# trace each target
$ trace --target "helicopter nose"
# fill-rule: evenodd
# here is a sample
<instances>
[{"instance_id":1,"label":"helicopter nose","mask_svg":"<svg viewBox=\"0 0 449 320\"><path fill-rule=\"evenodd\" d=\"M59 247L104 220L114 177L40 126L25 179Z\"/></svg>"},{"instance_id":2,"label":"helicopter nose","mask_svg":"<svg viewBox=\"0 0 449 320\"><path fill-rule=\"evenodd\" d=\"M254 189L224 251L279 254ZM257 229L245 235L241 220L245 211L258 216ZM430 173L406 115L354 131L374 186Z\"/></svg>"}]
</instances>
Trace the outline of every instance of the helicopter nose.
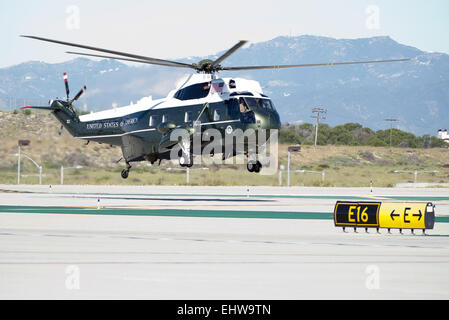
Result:
<instances>
[{"instance_id":1,"label":"helicopter nose","mask_svg":"<svg viewBox=\"0 0 449 320\"><path fill-rule=\"evenodd\" d=\"M255 113L255 116L257 129L263 129L267 130L274 129L280 129L281 126L280 121L279 115L275 112L272 112L268 113Z\"/></svg>"},{"instance_id":2,"label":"helicopter nose","mask_svg":"<svg viewBox=\"0 0 449 320\"><path fill-rule=\"evenodd\" d=\"M281 127L280 117L276 110L271 114L270 118L271 116L272 128L270 129L275 129L279 130Z\"/></svg>"}]
</instances>

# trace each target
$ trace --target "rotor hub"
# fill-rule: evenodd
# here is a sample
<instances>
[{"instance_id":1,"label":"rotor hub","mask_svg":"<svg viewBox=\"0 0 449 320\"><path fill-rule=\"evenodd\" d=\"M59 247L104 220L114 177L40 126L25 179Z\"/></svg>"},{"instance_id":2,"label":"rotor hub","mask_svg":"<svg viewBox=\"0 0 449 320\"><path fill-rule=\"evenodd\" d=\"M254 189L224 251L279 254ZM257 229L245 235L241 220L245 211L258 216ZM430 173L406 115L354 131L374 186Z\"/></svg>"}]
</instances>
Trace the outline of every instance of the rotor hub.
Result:
<instances>
[{"instance_id":1,"label":"rotor hub","mask_svg":"<svg viewBox=\"0 0 449 320\"><path fill-rule=\"evenodd\" d=\"M198 64L195 65L197 71L199 72L210 73L208 74L213 73L221 70L221 65L213 65L213 61L209 59L203 59L205 60L201 60Z\"/></svg>"}]
</instances>

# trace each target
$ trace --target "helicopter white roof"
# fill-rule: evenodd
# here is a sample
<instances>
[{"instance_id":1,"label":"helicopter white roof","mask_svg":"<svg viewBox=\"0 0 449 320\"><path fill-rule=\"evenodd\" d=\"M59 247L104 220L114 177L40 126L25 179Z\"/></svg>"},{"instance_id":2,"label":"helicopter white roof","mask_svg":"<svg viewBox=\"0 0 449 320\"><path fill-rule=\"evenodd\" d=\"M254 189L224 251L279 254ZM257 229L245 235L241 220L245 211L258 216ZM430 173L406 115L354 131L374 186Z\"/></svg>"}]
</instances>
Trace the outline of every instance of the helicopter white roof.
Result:
<instances>
[{"instance_id":1,"label":"helicopter white roof","mask_svg":"<svg viewBox=\"0 0 449 320\"><path fill-rule=\"evenodd\" d=\"M142 98L134 104L132 102L126 106L114 108L81 116L79 117L81 122L93 121L112 118L121 117L137 112L153 109L159 109L179 107L204 103L208 102L210 103L222 101L229 98L229 95L234 92L250 92L255 95L259 95L263 93L262 89L258 81L239 78L222 78L209 74L190 74L188 77L184 78L177 84L176 89L169 92L166 98L153 100L151 96ZM180 100L174 98L175 93L180 89L195 84L204 82L224 82L222 92L219 93L211 91L208 96L200 99ZM230 80L234 80L236 87L231 89L229 86Z\"/></svg>"},{"instance_id":2,"label":"helicopter white roof","mask_svg":"<svg viewBox=\"0 0 449 320\"><path fill-rule=\"evenodd\" d=\"M97 112L92 113L80 116L79 118L81 122L93 121L112 118L125 116L129 114L150 109L166 100L162 99L152 100L151 96L141 98L141 99L134 104L132 102L127 106L119 107Z\"/></svg>"}]
</instances>

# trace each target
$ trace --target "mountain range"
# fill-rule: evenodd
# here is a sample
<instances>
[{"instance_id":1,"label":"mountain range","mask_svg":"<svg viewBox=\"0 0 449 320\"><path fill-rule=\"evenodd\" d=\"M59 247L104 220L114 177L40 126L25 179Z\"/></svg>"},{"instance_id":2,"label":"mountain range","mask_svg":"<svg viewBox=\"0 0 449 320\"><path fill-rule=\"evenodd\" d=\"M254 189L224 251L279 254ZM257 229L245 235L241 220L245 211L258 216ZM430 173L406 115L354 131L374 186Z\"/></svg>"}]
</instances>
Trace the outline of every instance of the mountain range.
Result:
<instances>
[{"instance_id":1,"label":"mountain range","mask_svg":"<svg viewBox=\"0 0 449 320\"><path fill-rule=\"evenodd\" d=\"M399 43L388 37L378 37L355 39L342 39L306 35L295 37L281 36L265 42L254 43L238 51L223 62L223 66L239 66L318 63L409 58L413 61L376 64L318 67L270 70L222 72L221 76L232 76L258 80L266 94L272 98L283 122L294 123L313 122L311 108L320 107L327 110L325 122L332 126L349 122L356 122L375 130L389 128L390 123L384 120L391 117L399 120L393 126L418 135L427 134L436 135L438 129L449 128L449 55L442 53L430 53ZM53 64L33 61L0 69L0 109L12 109L27 104L45 103L56 97L66 97L61 73L68 72L72 97L85 83L88 88L85 100L79 99L77 107L82 110L85 102L89 111L97 111L128 104L150 94L154 99L165 96L185 74L186 70L155 66L130 65L107 59L97 61L84 58L77 58L66 62ZM206 58L213 59L223 52L219 52L213 56L184 58L178 61L192 63Z\"/></svg>"}]
</instances>

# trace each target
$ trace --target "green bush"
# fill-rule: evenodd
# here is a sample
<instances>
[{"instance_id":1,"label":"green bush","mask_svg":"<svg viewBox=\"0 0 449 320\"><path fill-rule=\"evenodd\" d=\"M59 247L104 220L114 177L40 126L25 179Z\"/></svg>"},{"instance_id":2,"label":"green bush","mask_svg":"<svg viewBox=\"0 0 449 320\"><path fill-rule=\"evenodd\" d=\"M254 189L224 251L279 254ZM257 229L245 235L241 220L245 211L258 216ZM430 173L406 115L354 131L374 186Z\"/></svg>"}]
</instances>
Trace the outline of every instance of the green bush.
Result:
<instances>
[{"instance_id":1,"label":"green bush","mask_svg":"<svg viewBox=\"0 0 449 320\"><path fill-rule=\"evenodd\" d=\"M387 142L386 144L385 141L384 141L375 136L373 136L366 141L366 145L371 146L376 146L378 147L383 146L387 146Z\"/></svg>"},{"instance_id":2,"label":"green bush","mask_svg":"<svg viewBox=\"0 0 449 320\"><path fill-rule=\"evenodd\" d=\"M337 145L360 146L390 146L390 130L382 130L374 131L369 128L364 127L358 123L349 123L332 127L326 124L320 124L317 142L318 145ZM411 133L396 129L391 130L391 138L392 146L396 147L411 148L440 148L449 147L449 145L442 140L434 136L426 135L417 137ZM280 142L286 144L294 144L313 145L315 140L315 126L309 123L305 123L300 125L283 125L280 131Z\"/></svg>"}]
</instances>

